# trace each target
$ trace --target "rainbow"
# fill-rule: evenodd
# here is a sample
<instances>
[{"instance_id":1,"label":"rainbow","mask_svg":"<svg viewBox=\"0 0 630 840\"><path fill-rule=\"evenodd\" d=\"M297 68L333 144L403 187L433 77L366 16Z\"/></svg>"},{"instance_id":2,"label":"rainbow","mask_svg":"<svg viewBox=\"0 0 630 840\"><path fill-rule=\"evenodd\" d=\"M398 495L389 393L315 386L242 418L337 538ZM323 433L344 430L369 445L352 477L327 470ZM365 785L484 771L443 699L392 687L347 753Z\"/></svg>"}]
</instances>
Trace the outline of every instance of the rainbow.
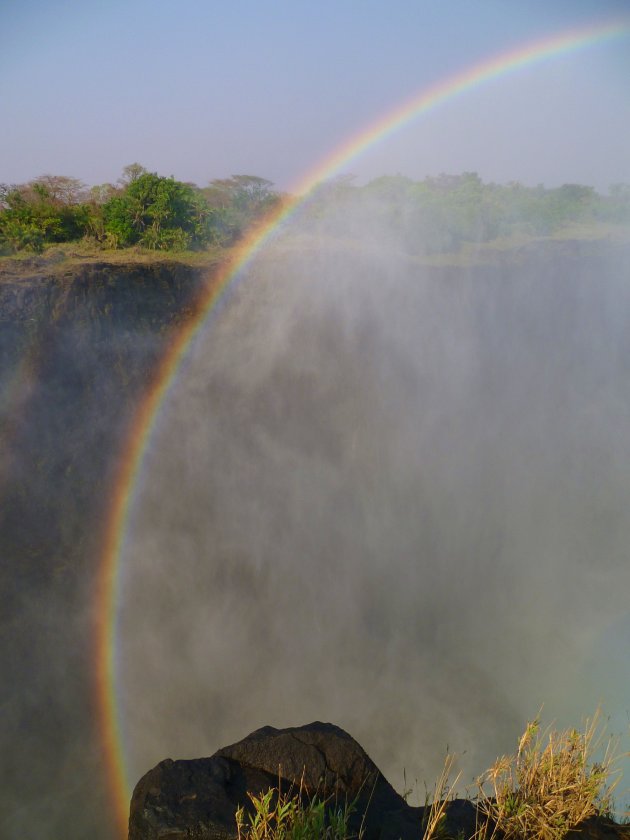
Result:
<instances>
[{"instance_id":1,"label":"rainbow","mask_svg":"<svg viewBox=\"0 0 630 840\"><path fill-rule=\"evenodd\" d=\"M577 30L571 30L529 43L509 52L500 54L439 82L395 108L347 140L302 179L293 192L296 196L261 227L248 236L235 255L206 289L198 314L177 336L162 362L136 416L120 457L118 474L115 478L101 556L95 603L96 664L95 688L106 770L116 822L122 837L126 837L129 802L131 790L125 767L125 752L117 701L116 667L117 653L117 611L120 598L119 566L134 489L160 406L177 374L188 347L228 288L242 276L247 265L319 183L337 173L341 167L374 145L439 105L492 80L608 40L630 35L630 17Z\"/></svg>"}]
</instances>

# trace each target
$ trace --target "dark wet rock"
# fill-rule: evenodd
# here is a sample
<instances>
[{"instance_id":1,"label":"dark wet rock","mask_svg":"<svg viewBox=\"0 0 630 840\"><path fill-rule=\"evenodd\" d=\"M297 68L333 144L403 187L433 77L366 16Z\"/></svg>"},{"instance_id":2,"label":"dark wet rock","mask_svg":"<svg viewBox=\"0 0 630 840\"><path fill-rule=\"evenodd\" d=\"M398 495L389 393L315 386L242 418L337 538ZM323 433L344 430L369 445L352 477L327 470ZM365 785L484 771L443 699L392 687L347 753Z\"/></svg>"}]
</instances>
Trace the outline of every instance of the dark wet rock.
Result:
<instances>
[{"instance_id":1,"label":"dark wet rock","mask_svg":"<svg viewBox=\"0 0 630 840\"><path fill-rule=\"evenodd\" d=\"M331 803L354 803L350 829L357 834L363 829L365 840L417 840L420 830L422 809L410 807L385 779L371 759L353 738L337 726L317 722L306 726L279 730L271 727L259 729L238 743L221 749L210 758L193 760L163 761L141 779L133 793L129 827L129 840L176 840L193 837L203 840L230 840L237 836L235 812L238 805L247 805L249 793L257 794L279 784L283 791L303 789L306 795L330 798Z\"/></svg>"},{"instance_id":2,"label":"dark wet rock","mask_svg":"<svg viewBox=\"0 0 630 840\"><path fill-rule=\"evenodd\" d=\"M455 799L448 802L444 814L444 819L440 826L440 840L464 838L467 840L474 837L478 830L480 821L477 809L471 801L466 799ZM420 809L424 811L429 809Z\"/></svg>"},{"instance_id":3,"label":"dark wet rock","mask_svg":"<svg viewBox=\"0 0 630 840\"><path fill-rule=\"evenodd\" d=\"M219 750L217 755L234 760L245 766L260 768L277 778L280 767L281 777L295 784L302 784L309 793L324 792L327 796L331 791L344 801L361 803L370 800L377 810L394 811L405 805L404 801L382 775L374 763L356 741L342 729L332 724L316 722L306 726L280 730L265 726L236 744Z\"/></svg>"},{"instance_id":4,"label":"dark wet rock","mask_svg":"<svg viewBox=\"0 0 630 840\"><path fill-rule=\"evenodd\" d=\"M332 724L316 722L302 727L282 729L264 726L239 742L219 750L210 758L174 761L166 758L138 782L132 797L128 840L235 840L237 833L235 814L238 806L249 806L249 793L256 795L279 786L283 792L303 791L303 797L330 798L331 806L352 802L354 807L349 826L350 836L373 840L421 840L429 815L429 808L413 808L395 791L363 749L347 732ZM482 825L474 802L456 799L448 802L435 836L443 840L473 840ZM630 840L630 826L618 825L604 818L592 818L568 834L566 840Z\"/></svg>"},{"instance_id":5,"label":"dark wet rock","mask_svg":"<svg viewBox=\"0 0 630 840\"><path fill-rule=\"evenodd\" d=\"M53 262L47 255L14 261L13 267L0 258L0 562L0 669L3 695L0 728L5 739L0 777L4 808L0 809L0 838L52 837L67 840L111 840L117 833L103 786L91 784L98 774L99 734L94 724L92 673L94 650L86 599L97 583L104 528L112 505L113 484L131 425L181 327L192 322L211 271L184 264L160 263ZM82 756L80 762L66 761L62 768L51 763L53 755ZM17 737L21 746L9 749Z\"/></svg>"},{"instance_id":6,"label":"dark wet rock","mask_svg":"<svg viewBox=\"0 0 630 840\"><path fill-rule=\"evenodd\" d=\"M598 818L592 817L580 825L579 828L571 831L566 836L566 840L630 840L630 824L618 824L606 818Z\"/></svg>"},{"instance_id":7,"label":"dark wet rock","mask_svg":"<svg viewBox=\"0 0 630 840\"><path fill-rule=\"evenodd\" d=\"M247 802L247 791L260 792L277 784L277 777L254 768L243 767L236 762L214 756L210 758L174 761L170 759L163 761L141 779L133 792L129 824L129 838L136 840L147 838L170 840L192 837L217 840L236 837L235 811L238 805Z\"/></svg>"}]
</instances>

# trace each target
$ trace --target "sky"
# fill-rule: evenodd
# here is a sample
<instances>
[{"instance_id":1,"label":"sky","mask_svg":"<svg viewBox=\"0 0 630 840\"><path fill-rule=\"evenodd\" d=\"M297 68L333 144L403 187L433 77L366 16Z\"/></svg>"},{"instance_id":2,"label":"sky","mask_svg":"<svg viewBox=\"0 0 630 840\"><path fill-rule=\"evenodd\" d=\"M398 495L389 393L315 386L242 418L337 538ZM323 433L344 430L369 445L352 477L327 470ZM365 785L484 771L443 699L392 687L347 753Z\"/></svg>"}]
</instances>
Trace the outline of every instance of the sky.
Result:
<instances>
[{"instance_id":1,"label":"sky","mask_svg":"<svg viewBox=\"0 0 630 840\"><path fill-rule=\"evenodd\" d=\"M318 0L229 0L2 0L0 7L0 183L21 183L45 173L74 176L89 184L115 182L126 165L138 161L152 171L205 186L210 180L236 174L257 174L289 192L349 138L429 86L497 54L553 34L630 15L628 0L477 0ZM582 50L493 81L448 102L410 123L341 169L363 182L387 173L417 178L476 170L485 181L554 185L577 181L605 191L611 183L630 182L630 36Z\"/></svg>"}]
</instances>

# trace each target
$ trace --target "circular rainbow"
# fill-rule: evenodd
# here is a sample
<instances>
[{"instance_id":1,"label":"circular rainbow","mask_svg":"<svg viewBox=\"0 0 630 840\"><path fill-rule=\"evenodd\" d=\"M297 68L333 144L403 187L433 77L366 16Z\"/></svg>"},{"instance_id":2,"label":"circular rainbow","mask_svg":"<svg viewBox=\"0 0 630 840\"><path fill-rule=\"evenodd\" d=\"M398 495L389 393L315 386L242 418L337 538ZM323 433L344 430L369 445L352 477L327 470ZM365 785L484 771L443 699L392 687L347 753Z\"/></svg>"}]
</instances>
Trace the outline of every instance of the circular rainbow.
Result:
<instances>
[{"instance_id":1,"label":"circular rainbow","mask_svg":"<svg viewBox=\"0 0 630 840\"><path fill-rule=\"evenodd\" d=\"M167 394L190 344L228 288L235 283L255 256L305 200L319 183L337 173L342 166L412 121L441 104L492 80L548 60L612 39L630 36L630 17L602 24L571 30L531 42L512 51L497 55L437 83L396 107L347 140L306 175L294 190L295 196L261 226L246 237L232 258L222 267L217 276L207 287L197 316L179 332L162 361L135 417L119 461L120 466L114 483L100 561L95 604L96 640L95 690L106 771L116 825L122 838L127 836L127 821L131 788L126 770L124 745L117 699L116 667L117 655L117 610L120 598L119 570L129 511L136 483L160 406Z\"/></svg>"}]
</instances>

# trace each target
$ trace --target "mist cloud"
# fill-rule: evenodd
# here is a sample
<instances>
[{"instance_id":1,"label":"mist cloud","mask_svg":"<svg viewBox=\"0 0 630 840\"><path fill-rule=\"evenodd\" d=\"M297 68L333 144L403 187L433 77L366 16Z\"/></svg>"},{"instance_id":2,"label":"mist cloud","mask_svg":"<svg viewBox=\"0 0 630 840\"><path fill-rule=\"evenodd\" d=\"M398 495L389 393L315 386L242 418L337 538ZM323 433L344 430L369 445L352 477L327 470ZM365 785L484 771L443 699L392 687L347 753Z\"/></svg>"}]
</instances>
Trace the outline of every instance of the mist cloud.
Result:
<instances>
[{"instance_id":1,"label":"mist cloud","mask_svg":"<svg viewBox=\"0 0 630 840\"><path fill-rule=\"evenodd\" d=\"M603 669L596 679L586 670L587 657L609 625L627 614L630 479L627 474L630 439L627 434L630 291L623 282L627 256L621 250L604 259L600 246L557 245L466 269L428 267L398 251L394 237L370 231L358 243L352 219L336 242L313 235L309 227L292 230L259 256L225 306L207 322L162 409L136 495L123 563L121 692L131 776L134 780L161 758L202 756L264 724L291 725L328 719L350 730L399 789L404 767L409 778L433 780L446 748L462 753L466 780L512 746L522 726L545 703L548 716L573 725L605 698L610 712L623 712L627 684L623 675Z\"/></svg>"}]
</instances>

